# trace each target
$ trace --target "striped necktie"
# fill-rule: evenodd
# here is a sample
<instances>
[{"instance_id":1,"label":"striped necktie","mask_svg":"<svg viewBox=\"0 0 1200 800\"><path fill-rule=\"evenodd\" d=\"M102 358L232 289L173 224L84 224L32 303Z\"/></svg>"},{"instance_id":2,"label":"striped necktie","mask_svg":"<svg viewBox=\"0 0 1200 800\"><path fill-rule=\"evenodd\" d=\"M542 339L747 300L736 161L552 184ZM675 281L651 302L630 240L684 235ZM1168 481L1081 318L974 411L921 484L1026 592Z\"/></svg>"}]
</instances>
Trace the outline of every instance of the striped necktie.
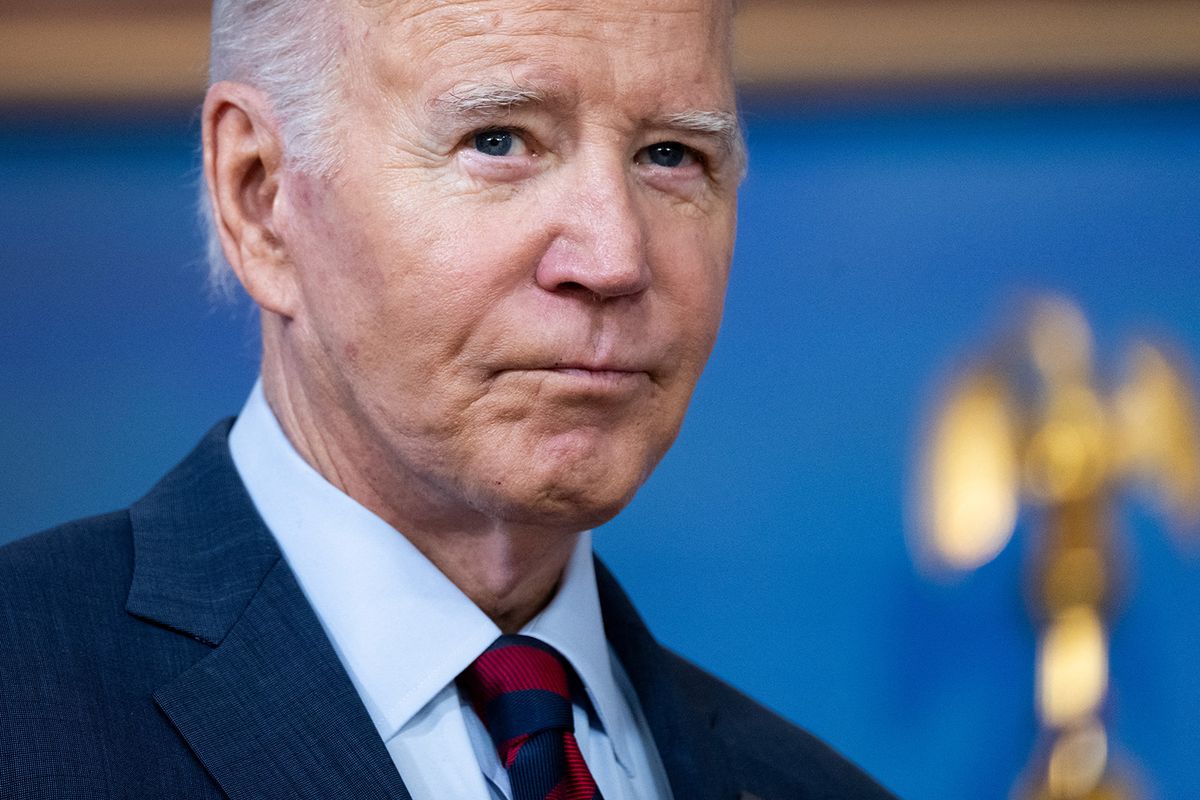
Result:
<instances>
[{"instance_id":1,"label":"striped necktie","mask_svg":"<svg viewBox=\"0 0 1200 800\"><path fill-rule=\"evenodd\" d=\"M573 669L555 649L533 638L519 635L501 636L459 676L459 685L488 730L510 777L514 800L602 800L601 795L582 757L575 738L570 684L575 680Z\"/></svg>"}]
</instances>

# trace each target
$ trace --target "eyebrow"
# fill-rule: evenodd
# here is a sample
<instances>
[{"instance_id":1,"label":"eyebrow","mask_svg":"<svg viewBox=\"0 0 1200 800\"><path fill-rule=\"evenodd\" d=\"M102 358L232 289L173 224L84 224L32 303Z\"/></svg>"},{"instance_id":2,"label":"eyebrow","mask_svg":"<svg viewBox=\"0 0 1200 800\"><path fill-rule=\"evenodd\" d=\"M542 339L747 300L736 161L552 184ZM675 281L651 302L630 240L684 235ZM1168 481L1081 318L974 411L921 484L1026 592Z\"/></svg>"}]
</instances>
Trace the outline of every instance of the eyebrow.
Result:
<instances>
[{"instance_id":1,"label":"eyebrow","mask_svg":"<svg viewBox=\"0 0 1200 800\"><path fill-rule=\"evenodd\" d=\"M538 90L511 85L466 83L457 85L444 93L432 99L429 104L431 108L442 113L458 116L473 117L512 111L519 108L554 105L563 99Z\"/></svg>"},{"instance_id":2,"label":"eyebrow","mask_svg":"<svg viewBox=\"0 0 1200 800\"><path fill-rule=\"evenodd\" d=\"M741 165L746 162L747 154L740 121L736 114L723 111L690 111L665 116L655 123L664 127L693 133L711 137L717 140L723 152L736 158Z\"/></svg>"}]
</instances>

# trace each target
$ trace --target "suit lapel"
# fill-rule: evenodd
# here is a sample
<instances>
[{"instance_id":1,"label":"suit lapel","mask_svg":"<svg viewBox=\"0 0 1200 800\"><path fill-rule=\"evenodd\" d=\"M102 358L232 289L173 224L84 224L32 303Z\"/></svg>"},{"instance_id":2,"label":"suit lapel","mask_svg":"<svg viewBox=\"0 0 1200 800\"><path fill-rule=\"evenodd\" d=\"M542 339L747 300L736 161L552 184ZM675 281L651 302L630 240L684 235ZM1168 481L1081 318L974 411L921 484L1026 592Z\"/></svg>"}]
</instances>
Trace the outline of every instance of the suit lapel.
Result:
<instances>
[{"instance_id":1,"label":"suit lapel","mask_svg":"<svg viewBox=\"0 0 1200 800\"><path fill-rule=\"evenodd\" d=\"M189 457L131 510L135 550L134 576L127 604L128 612L213 645L211 653L156 691L153 698L230 799L347 797L409 800L409 795L366 711L291 572L242 487L227 451L228 421L214 429Z\"/></svg>"},{"instance_id":2,"label":"suit lapel","mask_svg":"<svg viewBox=\"0 0 1200 800\"><path fill-rule=\"evenodd\" d=\"M302 602L301 592L285 562L278 561L221 645L175 681L157 690L154 698L230 798L408 798L408 794L386 750L314 615Z\"/></svg>"},{"instance_id":3,"label":"suit lapel","mask_svg":"<svg viewBox=\"0 0 1200 800\"><path fill-rule=\"evenodd\" d=\"M625 594L605 567L597 561L596 567L597 581L607 637L632 682L661 758L676 800L732 800L739 797L739 787L730 783L731 770L722 748L716 746L713 732L717 722L716 711L700 708L682 689L674 661L649 632Z\"/></svg>"}]
</instances>

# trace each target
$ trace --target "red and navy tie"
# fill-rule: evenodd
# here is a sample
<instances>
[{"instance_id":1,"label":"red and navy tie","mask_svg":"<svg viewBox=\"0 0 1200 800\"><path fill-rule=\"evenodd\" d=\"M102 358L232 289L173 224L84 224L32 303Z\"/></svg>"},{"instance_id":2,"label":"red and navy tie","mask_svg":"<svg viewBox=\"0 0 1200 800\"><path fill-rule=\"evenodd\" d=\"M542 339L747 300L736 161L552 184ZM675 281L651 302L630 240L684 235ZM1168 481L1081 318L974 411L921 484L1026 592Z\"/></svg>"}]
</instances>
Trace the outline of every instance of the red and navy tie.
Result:
<instances>
[{"instance_id":1,"label":"red and navy tie","mask_svg":"<svg viewBox=\"0 0 1200 800\"><path fill-rule=\"evenodd\" d=\"M575 739L571 695L573 671L560 654L550 646L530 637L518 635L502 636L460 675L459 684L492 737L501 761L508 770L514 800L602 800L601 795L582 757Z\"/></svg>"}]
</instances>

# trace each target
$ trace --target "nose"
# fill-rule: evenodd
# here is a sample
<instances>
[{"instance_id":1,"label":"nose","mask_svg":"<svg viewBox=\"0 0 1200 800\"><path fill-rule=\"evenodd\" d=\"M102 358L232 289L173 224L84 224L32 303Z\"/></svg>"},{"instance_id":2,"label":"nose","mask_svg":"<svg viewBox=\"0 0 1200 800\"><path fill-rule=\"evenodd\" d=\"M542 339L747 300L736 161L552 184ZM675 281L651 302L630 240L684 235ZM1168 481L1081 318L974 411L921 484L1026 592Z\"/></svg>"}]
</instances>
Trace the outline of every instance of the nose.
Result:
<instances>
[{"instance_id":1,"label":"nose","mask_svg":"<svg viewBox=\"0 0 1200 800\"><path fill-rule=\"evenodd\" d=\"M561 231L543 255L537 267L536 278L538 285L549 291L560 293L576 292L592 299L608 299L641 294L650 284L650 270L646 260L646 224L639 211L627 170L618 162L607 165L595 165L579 172L571 179L569 189L559 195Z\"/></svg>"}]
</instances>

